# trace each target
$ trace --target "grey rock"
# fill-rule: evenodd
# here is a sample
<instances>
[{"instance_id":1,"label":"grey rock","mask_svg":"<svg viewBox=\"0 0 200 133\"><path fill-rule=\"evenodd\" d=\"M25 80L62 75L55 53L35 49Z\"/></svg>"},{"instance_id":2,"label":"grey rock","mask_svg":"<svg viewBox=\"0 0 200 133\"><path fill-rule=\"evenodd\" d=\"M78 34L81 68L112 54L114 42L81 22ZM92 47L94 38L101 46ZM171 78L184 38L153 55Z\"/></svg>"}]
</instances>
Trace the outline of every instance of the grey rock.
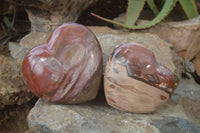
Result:
<instances>
[{"instance_id":1,"label":"grey rock","mask_svg":"<svg viewBox=\"0 0 200 133\"><path fill-rule=\"evenodd\" d=\"M200 124L200 93L200 85L196 84L193 80L186 80L180 84L178 87L182 89L178 89L175 91L175 95L179 98L177 98L177 101L180 101L181 104L185 113L190 120L198 124Z\"/></svg>"},{"instance_id":2,"label":"grey rock","mask_svg":"<svg viewBox=\"0 0 200 133\"><path fill-rule=\"evenodd\" d=\"M184 64L185 68L184 66L185 71L190 72L195 72L194 65L192 64L193 63L187 60L184 60Z\"/></svg>"},{"instance_id":3,"label":"grey rock","mask_svg":"<svg viewBox=\"0 0 200 133\"><path fill-rule=\"evenodd\" d=\"M101 103L101 105L97 104L94 102L78 105L57 105L44 102L40 99L36 104L29 114L28 119L30 132L35 133L40 131L42 133L48 132L57 133L114 133L131 133L135 131L142 132L154 133L158 133L159 130L147 123L148 120L140 118L135 118L132 114L119 111L109 107L105 103L105 101ZM140 128L144 126L146 128Z\"/></svg>"},{"instance_id":4,"label":"grey rock","mask_svg":"<svg viewBox=\"0 0 200 133\"><path fill-rule=\"evenodd\" d=\"M158 133L183 132L198 133L200 130L200 124L192 117L188 116L188 115L184 108L189 107L182 104L182 100L186 98L186 96L191 96L193 99L198 100L200 99L199 92L200 94L200 88L194 81L190 80L184 80L182 79L177 89L169 102L161 108L154 113L150 114L137 114L120 111L111 107L106 103L102 88L97 98L93 101L84 104L74 105L58 105L45 102L43 100L39 99L34 108L30 112L28 116L28 120L29 128L31 133L43 132L66 133L124 133L131 133L135 132L142 133Z\"/></svg>"},{"instance_id":5,"label":"grey rock","mask_svg":"<svg viewBox=\"0 0 200 133\"><path fill-rule=\"evenodd\" d=\"M161 133L199 133L200 131L200 127L194 123L189 121L188 120L174 117L165 117L167 116L163 117L163 118L159 120L160 119L153 119L152 125L153 125L159 129L160 129Z\"/></svg>"}]
</instances>

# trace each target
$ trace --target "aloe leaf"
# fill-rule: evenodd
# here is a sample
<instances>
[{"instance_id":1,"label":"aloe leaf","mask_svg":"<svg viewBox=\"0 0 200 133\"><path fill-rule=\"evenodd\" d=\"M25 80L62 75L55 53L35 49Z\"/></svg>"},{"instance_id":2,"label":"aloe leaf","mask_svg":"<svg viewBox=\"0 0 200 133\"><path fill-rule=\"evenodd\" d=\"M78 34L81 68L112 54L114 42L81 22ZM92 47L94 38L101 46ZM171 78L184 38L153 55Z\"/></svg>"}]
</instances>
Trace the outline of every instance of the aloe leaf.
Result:
<instances>
[{"instance_id":1,"label":"aloe leaf","mask_svg":"<svg viewBox=\"0 0 200 133\"><path fill-rule=\"evenodd\" d=\"M13 25L10 21L8 17L4 16L6 17L3 17L3 21L4 23L8 28L14 30L12 31L17 31Z\"/></svg>"},{"instance_id":2,"label":"aloe leaf","mask_svg":"<svg viewBox=\"0 0 200 133\"><path fill-rule=\"evenodd\" d=\"M105 21L119 26L125 28L134 30L137 29L143 29L148 28L157 24L160 22L168 15L175 5L177 1L178 0L166 0L165 4L164 4L162 9L158 15L153 20L146 24L142 25L134 26L136 25L128 25L128 26L122 23L108 19L100 16L93 13L90 14L100 19Z\"/></svg>"},{"instance_id":3,"label":"aloe leaf","mask_svg":"<svg viewBox=\"0 0 200 133\"><path fill-rule=\"evenodd\" d=\"M153 20L148 23L143 25L133 26L132 26L128 28L135 29L143 29L148 28L157 24L160 22L168 15L175 5L177 0L166 0L166 1L163 6L162 10L160 12Z\"/></svg>"},{"instance_id":4,"label":"aloe leaf","mask_svg":"<svg viewBox=\"0 0 200 133\"><path fill-rule=\"evenodd\" d=\"M123 27L125 26L125 24L115 21L113 21L113 20L102 17L94 13L90 13L91 15L102 20L107 22L113 24Z\"/></svg>"},{"instance_id":5,"label":"aloe leaf","mask_svg":"<svg viewBox=\"0 0 200 133\"><path fill-rule=\"evenodd\" d=\"M8 28L12 29L13 27L13 26L9 19L7 19L9 18L5 16L4 18L3 16L3 21L6 25Z\"/></svg>"},{"instance_id":6,"label":"aloe leaf","mask_svg":"<svg viewBox=\"0 0 200 133\"><path fill-rule=\"evenodd\" d=\"M198 16L199 14L197 10L197 8L195 4L195 1L193 0L179 0L179 1L185 12L188 18L190 19Z\"/></svg>"},{"instance_id":7,"label":"aloe leaf","mask_svg":"<svg viewBox=\"0 0 200 133\"><path fill-rule=\"evenodd\" d=\"M147 0L147 3L153 12L157 15L159 14L159 10L158 10L154 1L155 0Z\"/></svg>"},{"instance_id":8,"label":"aloe leaf","mask_svg":"<svg viewBox=\"0 0 200 133\"><path fill-rule=\"evenodd\" d=\"M125 24L126 26L130 26L134 25L136 21L140 14L140 13L142 10L144 6L146 0L129 0L128 2L128 6L127 11Z\"/></svg>"}]
</instances>

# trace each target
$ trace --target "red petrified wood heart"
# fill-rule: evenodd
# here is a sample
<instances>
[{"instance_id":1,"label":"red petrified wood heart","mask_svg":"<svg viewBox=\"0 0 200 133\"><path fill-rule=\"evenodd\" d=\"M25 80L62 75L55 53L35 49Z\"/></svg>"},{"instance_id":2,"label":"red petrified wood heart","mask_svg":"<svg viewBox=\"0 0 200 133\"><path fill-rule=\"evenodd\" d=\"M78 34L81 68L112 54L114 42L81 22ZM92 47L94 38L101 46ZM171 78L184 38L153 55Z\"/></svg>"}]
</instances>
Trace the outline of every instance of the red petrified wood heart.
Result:
<instances>
[{"instance_id":1,"label":"red petrified wood heart","mask_svg":"<svg viewBox=\"0 0 200 133\"><path fill-rule=\"evenodd\" d=\"M135 43L130 43L119 46L114 51L108 60L105 71L104 82L105 93L108 104L118 109L138 113L149 113L154 111L167 102L172 94L175 87L174 77L171 71L167 67L157 64L154 54L150 50L139 44Z\"/></svg>"},{"instance_id":2,"label":"red petrified wood heart","mask_svg":"<svg viewBox=\"0 0 200 133\"><path fill-rule=\"evenodd\" d=\"M88 29L82 25L72 23L70 24L64 24L57 28L51 35L48 40L46 44L39 45L28 52L24 59L23 64L23 76L25 82L34 94L46 101L57 103L73 104L85 102L91 100L95 98L97 94L101 80L102 70L102 53L101 48L98 41L93 33Z\"/></svg>"}]
</instances>

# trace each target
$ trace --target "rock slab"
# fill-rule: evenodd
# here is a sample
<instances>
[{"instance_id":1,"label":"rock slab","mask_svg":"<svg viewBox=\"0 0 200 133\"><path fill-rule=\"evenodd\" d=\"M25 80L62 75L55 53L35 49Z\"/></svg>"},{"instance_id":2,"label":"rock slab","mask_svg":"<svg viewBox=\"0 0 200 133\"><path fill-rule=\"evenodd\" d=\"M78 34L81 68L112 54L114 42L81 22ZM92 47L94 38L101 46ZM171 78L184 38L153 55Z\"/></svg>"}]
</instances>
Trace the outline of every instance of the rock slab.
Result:
<instances>
[{"instance_id":1,"label":"rock slab","mask_svg":"<svg viewBox=\"0 0 200 133\"><path fill-rule=\"evenodd\" d=\"M174 22L162 23L159 25L153 28L149 29L149 32L157 34L159 37L168 42L174 45L175 51L185 59L190 60L191 60L196 56L199 51L200 53L200 47L199 43L200 39L200 16L193 19L188 20L179 22Z\"/></svg>"},{"instance_id":2,"label":"rock slab","mask_svg":"<svg viewBox=\"0 0 200 133\"><path fill-rule=\"evenodd\" d=\"M14 104L20 105L25 103L29 101L33 96L33 95L23 81L23 79L21 73L21 69L19 69L21 64L10 57L5 56L0 54L0 64L1 62L0 69L0 110L5 109L3 108L7 105L16 105Z\"/></svg>"},{"instance_id":3,"label":"rock slab","mask_svg":"<svg viewBox=\"0 0 200 133\"><path fill-rule=\"evenodd\" d=\"M170 43L174 46L175 51L185 59L190 60L192 60L197 54L200 50L200 44L199 46L200 36L200 16L197 17L192 19L176 22L167 22L161 23L157 25L146 30L140 31L143 32L148 33L152 33L156 34L162 39ZM125 19L125 13L122 13L119 17L115 18L115 20L120 22L123 23ZM142 25L149 22L150 21L142 20L138 20L137 23L138 25Z\"/></svg>"},{"instance_id":4,"label":"rock slab","mask_svg":"<svg viewBox=\"0 0 200 133\"><path fill-rule=\"evenodd\" d=\"M39 132L44 133L108 133L131 133L135 132L142 133L170 133L174 132L179 133L187 132L192 133L196 133L200 132L200 123L196 120L189 116L187 111L183 108L188 108L181 102L188 96L193 97L194 100L200 101L199 99L200 87L195 85L194 81L190 81L182 80L179 86L172 97L170 101L159 110L152 114L136 114L124 112L113 108L106 104L105 97L102 91L95 100L88 103L77 105L58 105L45 102L41 99L37 102L35 106L30 112L28 116L28 120L29 128L31 133L35 133ZM196 116L200 115L198 113ZM188 113L191 114L192 112Z\"/></svg>"},{"instance_id":5,"label":"rock slab","mask_svg":"<svg viewBox=\"0 0 200 133\"><path fill-rule=\"evenodd\" d=\"M194 66L197 74L200 76L200 66L199 68L200 64L200 52L199 52L196 57L193 61Z\"/></svg>"}]
</instances>

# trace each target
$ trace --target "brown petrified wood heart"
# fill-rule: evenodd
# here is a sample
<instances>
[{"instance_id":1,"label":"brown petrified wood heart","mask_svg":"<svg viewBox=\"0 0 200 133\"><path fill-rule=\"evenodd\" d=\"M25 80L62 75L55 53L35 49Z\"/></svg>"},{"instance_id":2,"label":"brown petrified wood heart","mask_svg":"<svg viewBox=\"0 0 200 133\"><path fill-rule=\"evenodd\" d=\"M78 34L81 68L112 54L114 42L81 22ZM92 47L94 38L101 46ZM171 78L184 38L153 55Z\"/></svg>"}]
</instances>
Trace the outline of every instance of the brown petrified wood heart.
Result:
<instances>
[{"instance_id":1,"label":"brown petrified wood heart","mask_svg":"<svg viewBox=\"0 0 200 133\"><path fill-rule=\"evenodd\" d=\"M24 81L35 95L47 101L57 103L73 104L78 103L82 103L91 100L95 98L97 94L101 80L102 70L102 53L101 48L98 41L93 33L88 29L82 25L73 23L69 24L64 24L57 28L51 35L48 40L46 44L42 44L34 48L28 52L24 59L22 68Z\"/></svg>"},{"instance_id":2,"label":"brown petrified wood heart","mask_svg":"<svg viewBox=\"0 0 200 133\"><path fill-rule=\"evenodd\" d=\"M158 64L154 55L150 50L141 45L137 43L127 43L129 44L124 44L115 49L111 56L109 58L106 65L104 80L104 84L106 99L109 105L121 110L137 113L148 113L152 112L156 110L161 106L165 104L169 99L175 88L174 77L172 72L166 67Z\"/></svg>"}]
</instances>

